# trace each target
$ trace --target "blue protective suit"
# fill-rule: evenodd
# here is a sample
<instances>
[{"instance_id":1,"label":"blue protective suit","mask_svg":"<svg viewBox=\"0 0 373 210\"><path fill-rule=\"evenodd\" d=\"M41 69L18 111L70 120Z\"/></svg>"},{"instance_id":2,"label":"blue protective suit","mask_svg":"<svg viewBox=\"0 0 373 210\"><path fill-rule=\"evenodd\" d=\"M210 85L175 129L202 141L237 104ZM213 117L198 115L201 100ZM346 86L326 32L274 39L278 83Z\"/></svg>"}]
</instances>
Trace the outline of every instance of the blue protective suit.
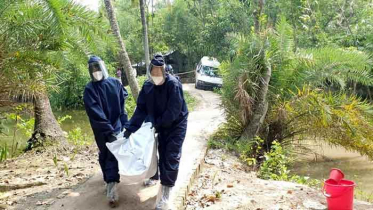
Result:
<instances>
[{"instance_id":1,"label":"blue protective suit","mask_svg":"<svg viewBox=\"0 0 373 210\"><path fill-rule=\"evenodd\" d=\"M91 82L87 84L84 93L84 101L85 107L95 138L99 151L99 161L103 174L104 180L106 183L113 182L119 182L118 164L116 159L112 153L107 148L105 143L108 142L109 136L113 134L118 134L124 127L128 120L127 114L124 107L126 98L129 96L126 90L119 81L110 77L98 82Z\"/></svg>"},{"instance_id":2,"label":"blue protective suit","mask_svg":"<svg viewBox=\"0 0 373 210\"><path fill-rule=\"evenodd\" d=\"M178 79L171 75L166 75L164 84L157 86L148 81L144 84L137 100L137 106L133 116L126 126L126 129L132 133L138 130L141 126L145 119L149 120L157 130L158 136L159 165L161 184L167 186L174 186L177 178L179 168L179 164L181 156L182 145L186 136L188 112L182 89L182 85Z\"/></svg>"}]
</instances>

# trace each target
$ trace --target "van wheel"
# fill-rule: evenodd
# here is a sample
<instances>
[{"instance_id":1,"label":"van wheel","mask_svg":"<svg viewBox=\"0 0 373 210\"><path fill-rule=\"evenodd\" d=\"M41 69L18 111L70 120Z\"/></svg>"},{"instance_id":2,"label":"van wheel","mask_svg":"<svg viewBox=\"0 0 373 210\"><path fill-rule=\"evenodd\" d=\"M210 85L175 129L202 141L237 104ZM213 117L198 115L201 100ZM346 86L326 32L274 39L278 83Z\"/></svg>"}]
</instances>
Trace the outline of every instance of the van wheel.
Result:
<instances>
[{"instance_id":1,"label":"van wheel","mask_svg":"<svg viewBox=\"0 0 373 210\"><path fill-rule=\"evenodd\" d=\"M200 89L200 86L198 84L198 79L195 83L195 89Z\"/></svg>"}]
</instances>

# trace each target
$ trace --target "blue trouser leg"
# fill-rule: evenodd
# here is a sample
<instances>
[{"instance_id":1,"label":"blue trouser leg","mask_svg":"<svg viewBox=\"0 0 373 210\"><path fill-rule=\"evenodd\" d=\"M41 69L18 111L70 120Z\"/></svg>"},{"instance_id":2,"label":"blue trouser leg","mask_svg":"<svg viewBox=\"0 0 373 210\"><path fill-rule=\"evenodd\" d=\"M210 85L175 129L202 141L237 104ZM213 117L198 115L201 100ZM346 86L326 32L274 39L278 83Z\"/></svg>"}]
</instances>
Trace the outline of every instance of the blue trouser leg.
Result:
<instances>
[{"instance_id":1,"label":"blue trouser leg","mask_svg":"<svg viewBox=\"0 0 373 210\"><path fill-rule=\"evenodd\" d=\"M173 187L177 179L179 169L179 165L181 156L182 147L186 134L187 122L187 118L174 127L169 129L161 130L159 134L159 144L158 148L159 154L159 162L160 176L161 184L167 186Z\"/></svg>"},{"instance_id":2,"label":"blue trouser leg","mask_svg":"<svg viewBox=\"0 0 373 210\"><path fill-rule=\"evenodd\" d=\"M108 149L105 144L106 143L105 138L99 138L101 139L96 139L96 142L98 146L99 150L99 162L103 175L104 180L106 183L115 182L119 182L120 178L119 172L118 163L115 157Z\"/></svg>"}]
</instances>

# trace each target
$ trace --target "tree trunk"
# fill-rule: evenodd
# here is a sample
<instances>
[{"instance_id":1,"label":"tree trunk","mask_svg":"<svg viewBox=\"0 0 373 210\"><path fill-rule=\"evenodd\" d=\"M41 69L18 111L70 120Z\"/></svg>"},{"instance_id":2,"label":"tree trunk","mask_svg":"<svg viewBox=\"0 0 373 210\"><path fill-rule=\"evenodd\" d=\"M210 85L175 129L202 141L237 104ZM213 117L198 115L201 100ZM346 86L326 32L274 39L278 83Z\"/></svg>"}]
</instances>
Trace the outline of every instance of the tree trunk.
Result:
<instances>
[{"instance_id":1,"label":"tree trunk","mask_svg":"<svg viewBox=\"0 0 373 210\"><path fill-rule=\"evenodd\" d=\"M372 101L372 97L371 93L370 88L368 85L367 88L368 98L370 102Z\"/></svg>"},{"instance_id":2,"label":"tree trunk","mask_svg":"<svg viewBox=\"0 0 373 210\"><path fill-rule=\"evenodd\" d=\"M31 138L28 142L29 144L28 149L32 149L32 147L42 146L45 140L49 140L53 142L65 143L65 135L56 119L53 114L50 104L49 99L46 93L39 93L34 96L33 105L34 103L34 113L35 117L34 132Z\"/></svg>"},{"instance_id":3,"label":"tree trunk","mask_svg":"<svg viewBox=\"0 0 373 210\"><path fill-rule=\"evenodd\" d=\"M119 61L121 66L125 71L126 76L128 80L131 91L136 101L139 93L139 87L136 78L134 70L132 68L130 60L128 54L126 50L125 44L122 39L119 28L116 18L113 6L111 0L104 0L105 5L112 30L115 36L120 47L119 57Z\"/></svg>"},{"instance_id":4,"label":"tree trunk","mask_svg":"<svg viewBox=\"0 0 373 210\"><path fill-rule=\"evenodd\" d=\"M259 86L259 94L254 106L254 111L253 116L248 125L245 129L242 136L241 136L240 140L250 140L254 138L258 133L262 124L263 124L268 108L267 96L269 84L272 72L270 64L268 63L266 67L266 70Z\"/></svg>"},{"instance_id":5,"label":"tree trunk","mask_svg":"<svg viewBox=\"0 0 373 210\"><path fill-rule=\"evenodd\" d=\"M149 49L148 32L146 20L145 9L144 0L139 0L140 4L140 8L142 23L143 35L144 49L145 57L146 69L150 68L149 67L150 62L149 53Z\"/></svg>"},{"instance_id":6,"label":"tree trunk","mask_svg":"<svg viewBox=\"0 0 373 210\"><path fill-rule=\"evenodd\" d=\"M260 30L260 18L262 14L264 5L264 2L265 4L264 0L258 0L258 10L254 12L255 18L254 20L255 32L257 32L257 34Z\"/></svg>"}]
</instances>

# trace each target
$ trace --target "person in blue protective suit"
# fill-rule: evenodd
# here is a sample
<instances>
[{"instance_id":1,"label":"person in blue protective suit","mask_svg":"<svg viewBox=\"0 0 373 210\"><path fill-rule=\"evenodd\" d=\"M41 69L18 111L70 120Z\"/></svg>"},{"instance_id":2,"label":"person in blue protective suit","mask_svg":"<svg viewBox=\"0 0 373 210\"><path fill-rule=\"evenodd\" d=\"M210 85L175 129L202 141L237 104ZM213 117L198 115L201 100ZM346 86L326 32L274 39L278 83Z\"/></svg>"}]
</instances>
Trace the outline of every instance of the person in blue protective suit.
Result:
<instances>
[{"instance_id":1,"label":"person in blue protective suit","mask_svg":"<svg viewBox=\"0 0 373 210\"><path fill-rule=\"evenodd\" d=\"M175 184L178 174L182 148L183 143L186 135L187 125L188 111L184 97L181 82L173 76L165 73L164 58L157 54L152 60L147 73L149 78L144 84L137 100L137 106L133 116L125 127L124 137L127 138L141 127L145 119L149 120L155 128L158 135L159 168L161 184L161 197L156 205L156 210L165 209L171 209L169 199L172 188Z\"/></svg>"},{"instance_id":2,"label":"person in blue protective suit","mask_svg":"<svg viewBox=\"0 0 373 210\"><path fill-rule=\"evenodd\" d=\"M99 151L99 163L103 174L103 178L106 183L106 192L109 202L109 203L113 208L118 204L117 184L120 180L118 165L118 163L116 159L106 146L106 142L112 142L116 140L118 135L123 129L128 120L124 105L128 94L126 90L117 79L110 77L103 61L98 56L91 56L88 62L88 67L91 80L85 87L84 96L84 101L85 107L95 138Z\"/></svg>"}]
</instances>

